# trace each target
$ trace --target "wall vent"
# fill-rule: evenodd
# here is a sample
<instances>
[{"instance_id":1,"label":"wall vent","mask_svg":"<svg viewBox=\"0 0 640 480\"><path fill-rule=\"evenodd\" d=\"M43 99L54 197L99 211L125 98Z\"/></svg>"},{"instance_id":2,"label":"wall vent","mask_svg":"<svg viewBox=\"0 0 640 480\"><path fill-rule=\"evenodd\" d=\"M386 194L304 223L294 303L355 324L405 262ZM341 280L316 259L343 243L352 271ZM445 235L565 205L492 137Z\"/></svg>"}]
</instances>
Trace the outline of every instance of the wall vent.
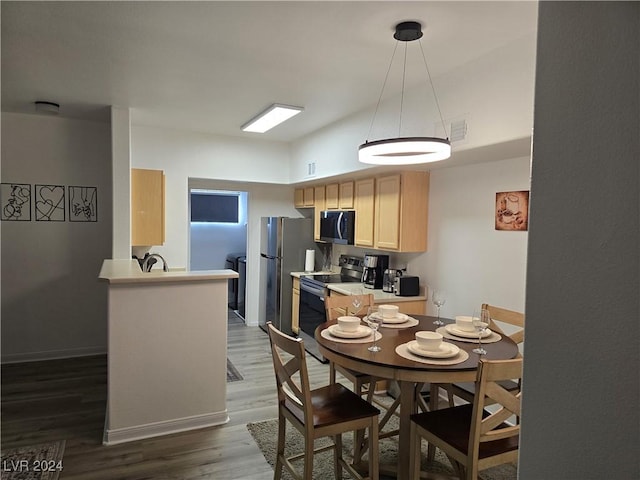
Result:
<instances>
[{"instance_id":1,"label":"wall vent","mask_svg":"<svg viewBox=\"0 0 640 480\"><path fill-rule=\"evenodd\" d=\"M316 170L316 163L314 162L310 162L312 163L308 163L307 168L307 176L315 176Z\"/></svg>"},{"instance_id":2,"label":"wall vent","mask_svg":"<svg viewBox=\"0 0 640 480\"><path fill-rule=\"evenodd\" d=\"M467 136L468 128L466 120L462 120L452 121L450 125L450 139L451 143L460 141L465 140Z\"/></svg>"}]
</instances>

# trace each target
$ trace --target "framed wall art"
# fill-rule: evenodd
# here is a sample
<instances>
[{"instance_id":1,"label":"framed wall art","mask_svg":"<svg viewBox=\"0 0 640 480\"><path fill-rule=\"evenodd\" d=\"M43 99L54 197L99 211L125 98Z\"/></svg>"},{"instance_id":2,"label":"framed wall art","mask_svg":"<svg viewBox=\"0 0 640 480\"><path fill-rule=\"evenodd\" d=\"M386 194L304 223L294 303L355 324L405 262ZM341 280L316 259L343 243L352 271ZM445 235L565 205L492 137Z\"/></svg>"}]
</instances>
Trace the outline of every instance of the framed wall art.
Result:
<instances>
[{"instance_id":1,"label":"framed wall art","mask_svg":"<svg viewBox=\"0 0 640 480\"><path fill-rule=\"evenodd\" d=\"M97 222L97 187L75 186L68 186L69 208L69 220L72 222Z\"/></svg>"},{"instance_id":2,"label":"framed wall art","mask_svg":"<svg viewBox=\"0 0 640 480\"><path fill-rule=\"evenodd\" d=\"M35 184L35 221L65 221L65 187L60 185L41 185Z\"/></svg>"},{"instance_id":3,"label":"framed wall art","mask_svg":"<svg viewBox=\"0 0 640 480\"><path fill-rule=\"evenodd\" d=\"M496 193L495 206L495 229L505 231L528 231L529 191L511 191L509 192L500 192Z\"/></svg>"},{"instance_id":4,"label":"framed wall art","mask_svg":"<svg viewBox=\"0 0 640 480\"><path fill-rule=\"evenodd\" d=\"M31 221L31 184L9 183L1 183L0 193L2 209L1 218L2 221Z\"/></svg>"}]
</instances>

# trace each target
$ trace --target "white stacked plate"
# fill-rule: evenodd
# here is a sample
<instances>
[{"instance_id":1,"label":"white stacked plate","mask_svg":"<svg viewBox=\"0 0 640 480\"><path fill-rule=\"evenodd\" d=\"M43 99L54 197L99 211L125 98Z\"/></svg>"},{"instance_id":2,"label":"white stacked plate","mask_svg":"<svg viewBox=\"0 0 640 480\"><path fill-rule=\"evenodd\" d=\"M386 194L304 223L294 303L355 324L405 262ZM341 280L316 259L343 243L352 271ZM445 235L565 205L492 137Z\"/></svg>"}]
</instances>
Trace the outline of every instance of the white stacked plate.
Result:
<instances>
[{"instance_id":1,"label":"white stacked plate","mask_svg":"<svg viewBox=\"0 0 640 480\"><path fill-rule=\"evenodd\" d=\"M420 347L417 341L413 340L407 344L407 349L412 353L416 355L424 357L437 358L450 358L456 356L459 352L459 347L453 344L445 342L442 342L437 350L426 350Z\"/></svg>"},{"instance_id":2,"label":"white stacked plate","mask_svg":"<svg viewBox=\"0 0 640 480\"><path fill-rule=\"evenodd\" d=\"M340 329L339 325L335 324L328 327L327 329L331 335L341 338L349 338L353 339L362 338L372 334L372 330L368 327L363 325L359 325L355 331L347 331Z\"/></svg>"},{"instance_id":3,"label":"white stacked plate","mask_svg":"<svg viewBox=\"0 0 640 480\"><path fill-rule=\"evenodd\" d=\"M452 335L465 338L471 338L478 339L478 332L476 331L463 330L458 327L454 324L448 324L443 328ZM487 328L482 333L481 338L485 338L491 335L491 330Z\"/></svg>"},{"instance_id":4,"label":"white stacked plate","mask_svg":"<svg viewBox=\"0 0 640 480\"><path fill-rule=\"evenodd\" d=\"M387 318L383 318L380 313L375 313L371 314L377 318L382 318L383 320L383 324L399 324L404 323L408 321L410 317L407 315L402 313L398 313L395 317Z\"/></svg>"}]
</instances>

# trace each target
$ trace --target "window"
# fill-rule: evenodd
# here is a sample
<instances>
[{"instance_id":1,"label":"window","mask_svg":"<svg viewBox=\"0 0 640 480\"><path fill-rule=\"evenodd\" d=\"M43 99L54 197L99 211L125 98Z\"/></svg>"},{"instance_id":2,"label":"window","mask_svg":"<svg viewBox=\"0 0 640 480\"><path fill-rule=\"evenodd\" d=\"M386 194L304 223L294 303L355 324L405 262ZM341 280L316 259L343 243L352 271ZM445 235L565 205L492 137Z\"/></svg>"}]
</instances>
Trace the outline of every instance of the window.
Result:
<instances>
[{"instance_id":1,"label":"window","mask_svg":"<svg viewBox=\"0 0 640 480\"><path fill-rule=\"evenodd\" d=\"M191 222L238 223L239 219L239 195L235 193L231 194L209 193L191 193Z\"/></svg>"}]
</instances>

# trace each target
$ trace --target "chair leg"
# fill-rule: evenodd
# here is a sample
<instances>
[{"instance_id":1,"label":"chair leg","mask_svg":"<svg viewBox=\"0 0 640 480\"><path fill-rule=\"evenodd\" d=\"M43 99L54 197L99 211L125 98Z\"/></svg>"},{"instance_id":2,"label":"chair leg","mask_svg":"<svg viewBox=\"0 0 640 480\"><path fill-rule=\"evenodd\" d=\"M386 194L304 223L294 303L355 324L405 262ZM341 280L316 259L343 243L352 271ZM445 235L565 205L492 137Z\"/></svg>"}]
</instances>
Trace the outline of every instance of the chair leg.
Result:
<instances>
[{"instance_id":1,"label":"chair leg","mask_svg":"<svg viewBox=\"0 0 640 480\"><path fill-rule=\"evenodd\" d=\"M342 434L336 434L333 439L335 447L334 448L334 470L336 479L342 479L342 464L341 462L343 458L343 453Z\"/></svg>"},{"instance_id":2,"label":"chair leg","mask_svg":"<svg viewBox=\"0 0 640 480\"><path fill-rule=\"evenodd\" d=\"M420 478L421 454L421 447L422 439L418 432L417 425L413 422L411 422L411 428L410 437L411 441L410 446L410 472L409 472L411 480L417 480Z\"/></svg>"},{"instance_id":3,"label":"chair leg","mask_svg":"<svg viewBox=\"0 0 640 480\"><path fill-rule=\"evenodd\" d=\"M313 438L306 438L305 442L304 463L303 480L313 480L313 469L314 447L314 442Z\"/></svg>"},{"instance_id":4,"label":"chair leg","mask_svg":"<svg viewBox=\"0 0 640 480\"><path fill-rule=\"evenodd\" d=\"M282 475L283 465L283 461L285 445L286 427L286 421L283 416L279 416L278 423L278 437L277 441L276 462L274 469L274 480L280 480Z\"/></svg>"},{"instance_id":5,"label":"chair leg","mask_svg":"<svg viewBox=\"0 0 640 480\"><path fill-rule=\"evenodd\" d=\"M365 430L357 430L353 432L354 446L354 464L357 464L361 462L363 453L364 453L365 434ZM354 385L355 392L358 396L362 396L363 392L363 384L357 381ZM367 400L370 404L373 397L373 390L371 384L369 384L369 390L367 394Z\"/></svg>"},{"instance_id":6,"label":"chair leg","mask_svg":"<svg viewBox=\"0 0 640 480\"><path fill-rule=\"evenodd\" d=\"M377 417L372 417L369 429L369 440L368 444L369 452L369 480L379 480L379 460L378 439L379 435L378 426L378 421Z\"/></svg>"}]
</instances>

